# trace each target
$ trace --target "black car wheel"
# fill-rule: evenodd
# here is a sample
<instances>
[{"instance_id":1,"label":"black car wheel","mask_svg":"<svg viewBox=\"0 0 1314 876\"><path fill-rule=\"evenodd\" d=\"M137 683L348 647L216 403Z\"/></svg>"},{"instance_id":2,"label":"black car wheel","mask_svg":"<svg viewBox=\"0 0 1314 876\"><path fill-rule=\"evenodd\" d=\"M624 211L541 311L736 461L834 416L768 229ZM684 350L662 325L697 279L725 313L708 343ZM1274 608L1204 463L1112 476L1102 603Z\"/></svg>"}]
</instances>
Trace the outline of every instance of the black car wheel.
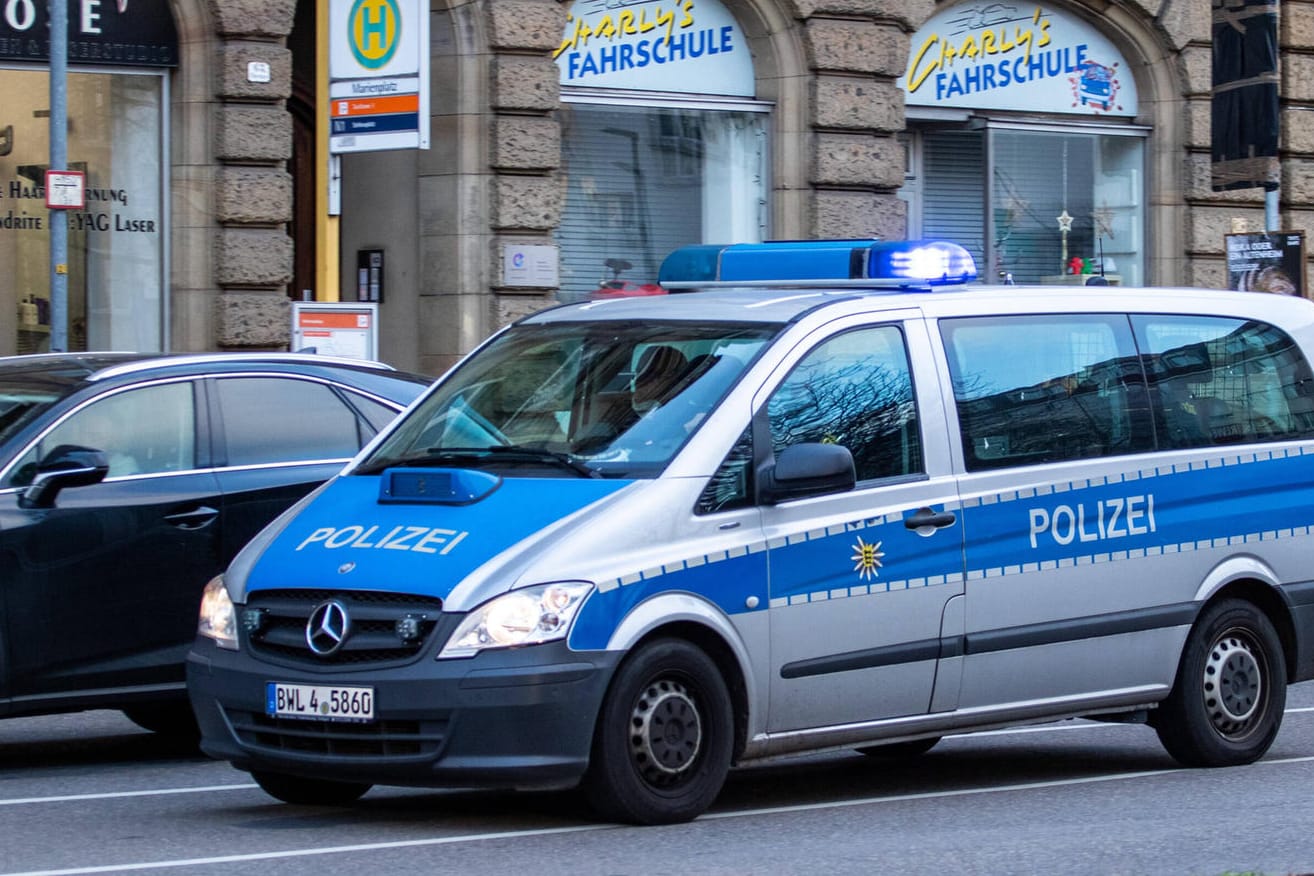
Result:
<instances>
[{"instance_id":1,"label":"black car wheel","mask_svg":"<svg viewBox=\"0 0 1314 876\"><path fill-rule=\"evenodd\" d=\"M344 806L355 802L371 788L372 784L334 781L310 778L274 772L253 771L252 775L259 786L271 796L288 803L306 805Z\"/></svg>"},{"instance_id":2,"label":"black car wheel","mask_svg":"<svg viewBox=\"0 0 1314 876\"><path fill-rule=\"evenodd\" d=\"M611 820L643 824L675 823L690 820L708 808L722 788L731 763L733 720L728 689L715 663L702 651L686 641L668 639L651 642L633 653L620 667L604 702L595 733L591 763L583 785L590 802L599 814Z\"/></svg>"},{"instance_id":3,"label":"black car wheel","mask_svg":"<svg viewBox=\"0 0 1314 876\"><path fill-rule=\"evenodd\" d=\"M153 703L130 706L123 709L124 714L137 725L151 732L189 742L200 741L200 732L196 719L189 702L184 701L175 703Z\"/></svg>"},{"instance_id":4,"label":"black car wheel","mask_svg":"<svg viewBox=\"0 0 1314 876\"><path fill-rule=\"evenodd\" d=\"M1268 750L1279 730L1285 704L1287 677L1280 641L1269 619L1251 603L1229 598L1207 608L1195 624L1186 643L1172 693L1151 716L1162 744L1175 759L1188 766L1228 766L1254 762Z\"/></svg>"}]
</instances>

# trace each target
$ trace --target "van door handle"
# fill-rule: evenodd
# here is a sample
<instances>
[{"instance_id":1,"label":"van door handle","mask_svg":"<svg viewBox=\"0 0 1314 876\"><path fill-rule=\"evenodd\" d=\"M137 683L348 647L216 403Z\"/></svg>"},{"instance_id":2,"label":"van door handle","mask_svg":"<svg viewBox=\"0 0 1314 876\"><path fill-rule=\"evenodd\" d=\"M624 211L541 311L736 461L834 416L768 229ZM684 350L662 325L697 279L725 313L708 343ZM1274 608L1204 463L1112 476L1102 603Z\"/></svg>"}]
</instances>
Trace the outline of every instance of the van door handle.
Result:
<instances>
[{"instance_id":1,"label":"van door handle","mask_svg":"<svg viewBox=\"0 0 1314 876\"><path fill-rule=\"evenodd\" d=\"M951 512L936 512L926 507L920 509L911 516L905 519L905 527L911 530L928 530L923 534L929 534L929 530L944 528L953 525L956 521L956 515Z\"/></svg>"},{"instance_id":2,"label":"van door handle","mask_svg":"<svg viewBox=\"0 0 1314 876\"><path fill-rule=\"evenodd\" d=\"M215 509L205 506L199 506L193 509L163 516L164 520L180 529L187 530L195 530L203 528L217 517L219 512Z\"/></svg>"}]
</instances>

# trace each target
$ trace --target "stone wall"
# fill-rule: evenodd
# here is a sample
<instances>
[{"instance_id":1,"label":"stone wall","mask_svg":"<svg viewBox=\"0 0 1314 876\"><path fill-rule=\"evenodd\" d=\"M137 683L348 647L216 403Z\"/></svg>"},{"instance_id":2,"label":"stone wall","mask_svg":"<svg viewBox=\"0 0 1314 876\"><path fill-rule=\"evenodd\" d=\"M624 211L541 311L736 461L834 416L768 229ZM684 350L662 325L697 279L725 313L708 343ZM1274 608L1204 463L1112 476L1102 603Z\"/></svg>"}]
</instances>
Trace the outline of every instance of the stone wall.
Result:
<instances>
[{"instance_id":1,"label":"stone wall","mask_svg":"<svg viewBox=\"0 0 1314 876\"><path fill-rule=\"evenodd\" d=\"M290 303L285 286L292 279L293 243L286 228L292 217L292 181L285 164L292 157L292 121L285 104L291 93L291 54L285 43L293 25L296 0L211 0L211 13L216 33L216 158L219 163L214 180L214 212L219 228L212 243L215 283L220 289L214 304L214 343L218 348L285 349L290 337ZM251 64L267 64L270 74L268 83L250 75Z\"/></svg>"}]
</instances>

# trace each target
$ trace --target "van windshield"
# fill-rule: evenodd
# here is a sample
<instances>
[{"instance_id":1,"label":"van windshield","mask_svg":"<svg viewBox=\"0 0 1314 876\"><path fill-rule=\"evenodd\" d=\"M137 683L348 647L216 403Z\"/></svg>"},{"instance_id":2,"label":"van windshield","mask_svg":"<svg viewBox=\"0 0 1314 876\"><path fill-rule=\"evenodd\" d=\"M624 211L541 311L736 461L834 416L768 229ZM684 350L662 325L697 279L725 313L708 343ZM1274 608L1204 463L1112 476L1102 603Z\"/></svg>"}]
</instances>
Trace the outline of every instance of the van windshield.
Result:
<instances>
[{"instance_id":1,"label":"van windshield","mask_svg":"<svg viewBox=\"0 0 1314 876\"><path fill-rule=\"evenodd\" d=\"M782 325L757 323L562 322L512 327L466 361L443 381L436 391L403 418L356 472L367 475L398 464L503 469L509 474L546 477L656 477Z\"/></svg>"}]
</instances>

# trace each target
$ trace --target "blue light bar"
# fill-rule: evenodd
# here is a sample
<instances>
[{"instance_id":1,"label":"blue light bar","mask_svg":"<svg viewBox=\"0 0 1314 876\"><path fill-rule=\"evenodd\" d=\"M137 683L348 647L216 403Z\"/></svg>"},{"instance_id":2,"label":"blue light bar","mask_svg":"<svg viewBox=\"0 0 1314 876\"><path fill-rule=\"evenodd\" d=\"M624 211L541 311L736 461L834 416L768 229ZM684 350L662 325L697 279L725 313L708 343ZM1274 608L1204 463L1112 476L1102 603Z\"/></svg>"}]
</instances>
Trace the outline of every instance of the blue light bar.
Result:
<instances>
[{"instance_id":1,"label":"blue light bar","mask_svg":"<svg viewBox=\"0 0 1314 876\"><path fill-rule=\"evenodd\" d=\"M674 251L661 263L658 285L674 289L720 285L799 285L803 281L870 287L919 287L962 284L978 278L973 258L962 246L946 241L933 240L911 241L823 240L815 241L783 241L748 244L686 246Z\"/></svg>"}]
</instances>

